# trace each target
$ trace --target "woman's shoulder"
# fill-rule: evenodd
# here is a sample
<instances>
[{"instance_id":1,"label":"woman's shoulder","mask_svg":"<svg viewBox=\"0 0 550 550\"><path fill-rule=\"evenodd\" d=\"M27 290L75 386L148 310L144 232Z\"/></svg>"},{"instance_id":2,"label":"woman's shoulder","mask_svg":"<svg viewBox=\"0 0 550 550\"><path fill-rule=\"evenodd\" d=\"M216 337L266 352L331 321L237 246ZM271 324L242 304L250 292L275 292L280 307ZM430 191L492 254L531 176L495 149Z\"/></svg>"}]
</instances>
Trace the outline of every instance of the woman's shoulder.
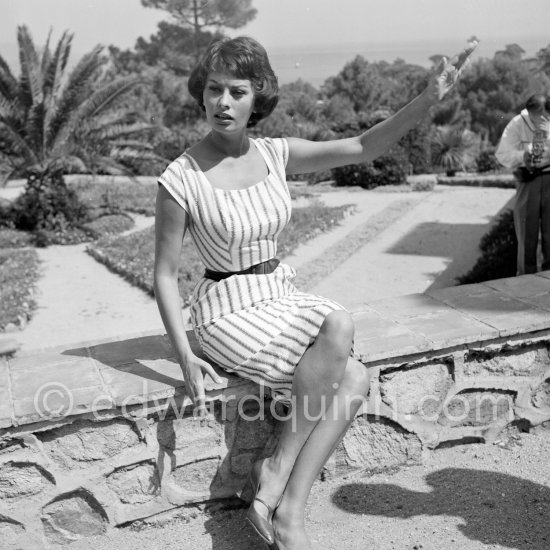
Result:
<instances>
[{"instance_id":1,"label":"woman's shoulder","mask_svg":"<svg viewBox=\"0 0 550 550\"><path fill-rule=\"evenodd\" d=\"M285 137L281 137L275 138L271 137L253 138L254 143L259 147L263 149L273 157L283 162L284 165L286 165L288 158L288 143Z\"/></svg>"},{"instance_id":2,"label":"woman's shoulder","mask_svg":"<svg viewBox=\"0 0 550 550\"><path fill-rule=\"evenodd\" d=\"M195 182L198 176L199 169L188 154L185 152L169 163L158 179L158 182L173 188L182 186L185 187Z\"/></svg>"},{"instance_id":3,"label":"woman's shoulder","mask_svg":"<svg viewBox=\"0 0 550 550\"><path fill-rule=\"evenodd\" d=\"M166 167L162 175L169 173L181 174L182 172L197 171L197 167L195 165L191 156L185 151L179 156L170 162Z\"/></svg>"}]
</instances>

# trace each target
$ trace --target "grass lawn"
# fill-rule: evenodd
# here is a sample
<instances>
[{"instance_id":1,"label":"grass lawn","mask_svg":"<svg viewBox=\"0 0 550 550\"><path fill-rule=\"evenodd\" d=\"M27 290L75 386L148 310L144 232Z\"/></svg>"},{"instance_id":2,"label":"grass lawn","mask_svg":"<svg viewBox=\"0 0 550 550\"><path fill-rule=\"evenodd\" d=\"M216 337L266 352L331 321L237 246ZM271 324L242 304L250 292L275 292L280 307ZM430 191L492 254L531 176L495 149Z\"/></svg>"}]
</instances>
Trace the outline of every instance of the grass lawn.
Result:
<instances>
[{"instance_id":1,"label":"grass lawn","mask_svg":"<svg viewBox=\"0 0 550 550\"><path fill-rule=\"evenodd\" d=\"M38 279L39 261L35 249L5 249L0 251L0 331L4 330L8 324L23 326L30 317L31 312L35 306L33 295L33 289Z\"/></svg>"},{"instance_id":2,"label":"grass lawn","mask_svg":"<svg viewBox=\"0 0 550 550\"><path fill-rule=\"evenodd\" d=\"M153 295L154 237L154 228L150 228L122 237L105 237L89 245L87 249L89 254L134 285ZM291 221L280 236L278 244L278 257L283 258L289 254L298 246L321 232L329 230L343 218L350 206L328 207L315 199L308 206L293 208ZM180 293L184 305L188 305L188 298L196 282L203 272L204 268L189 238L185 238L183 245L178 281Z\"/></svg>"}]
</instances>

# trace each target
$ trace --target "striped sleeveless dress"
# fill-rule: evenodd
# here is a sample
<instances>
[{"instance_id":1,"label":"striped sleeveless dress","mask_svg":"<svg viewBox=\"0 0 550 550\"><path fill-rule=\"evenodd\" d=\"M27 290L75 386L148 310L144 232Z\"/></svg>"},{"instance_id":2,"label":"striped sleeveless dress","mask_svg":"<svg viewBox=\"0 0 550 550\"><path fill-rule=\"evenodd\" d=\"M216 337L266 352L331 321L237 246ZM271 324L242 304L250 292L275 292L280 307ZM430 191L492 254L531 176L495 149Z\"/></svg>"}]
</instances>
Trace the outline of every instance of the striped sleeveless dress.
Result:
<instances>
[{"instance_id":1,"label":"striped sleeveless dress","mask_svg":"<svg viewBox=\"0 0 550 550\"><path fill-rule=\"evenodd\" d=\"M315 339L325 318L330 312L344 309L340 304L322 297L298 291L293 283L296 273L289 265L281 263L272 274L233 275L217 282L203 277L197 283L190 299L190 316L198 341L207 357L226 370L269 387L274 393L288 397L294 371L302 355ZM277 237L289 221L291 214L291 198L286 182L285 168L288 157L287 140L266 138L251 140L266 162L268 175L266 179L245 189L225 190L212 186L193 158L185 153L171 163L158 180L189 215L189 232L204 266L215 271L239 271L275 257L277 248Z\"/></svg>"}]
</instances>

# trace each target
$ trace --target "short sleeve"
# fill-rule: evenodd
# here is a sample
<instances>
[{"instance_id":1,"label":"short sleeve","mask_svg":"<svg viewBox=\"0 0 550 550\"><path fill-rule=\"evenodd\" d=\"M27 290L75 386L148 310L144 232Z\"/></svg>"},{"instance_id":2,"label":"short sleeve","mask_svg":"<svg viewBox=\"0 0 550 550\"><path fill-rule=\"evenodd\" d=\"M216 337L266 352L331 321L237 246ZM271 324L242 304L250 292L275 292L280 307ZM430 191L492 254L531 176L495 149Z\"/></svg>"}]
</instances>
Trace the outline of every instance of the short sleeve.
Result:
<instances>
[{"instance_id":1,"label":"short sleeve","mask_svg":"<svg viewBox=\"0 0 550 550\"><path fill-rule=\"evenodd\" d=\"M163 185L180 206L189 214L190 213L188 195L189 197L189 191L188 187L189 183L189 173L190 167L185 165L187 164L185 158L180 157L168 165L168 166L158 179L159 185Z\"/></svg>"},{"instance_id":2,"label":"short sleeve","mask_svg":"<svg viewBox=\"0 0 550 550\"><path fill-rule=\"evenodd\" d=\"M271 141L272 145L276 152L276 154L281 160L285 169L288 162L289 153L288 152L288 143L286 138L273 138L269 141Z\"/></svg>"},{"instance_id":3,"label":"short sleeve","mask_svg":"<svg viewBox=\"0 0 550 550\"><path fill-rule=\"evenodd\" d=\"M286 167L288 160L289 153L288 152L288 141L284 138L264 138L255 140L256 145L262 150L267 157L281 180L286 180Z\"/></svg>"}]
</instances>

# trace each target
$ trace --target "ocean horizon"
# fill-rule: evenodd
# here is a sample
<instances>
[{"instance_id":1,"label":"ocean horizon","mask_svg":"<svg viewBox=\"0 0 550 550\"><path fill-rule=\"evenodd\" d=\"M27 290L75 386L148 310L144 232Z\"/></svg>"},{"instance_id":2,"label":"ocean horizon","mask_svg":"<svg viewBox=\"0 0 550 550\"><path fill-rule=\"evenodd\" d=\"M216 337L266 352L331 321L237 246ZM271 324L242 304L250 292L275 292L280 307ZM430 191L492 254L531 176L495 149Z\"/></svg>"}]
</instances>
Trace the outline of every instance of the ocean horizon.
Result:
<instances>
[{"instance_id":1,"label":"ocean horizon","mask_svg":"<svg viewBox=\"0 0 550 550\"><path fill-rule=\"evenodd\" d=\"M287 84L300 79L320 88L327 78L337 75L347 63L360 55L370 62L384 61L391 63L398 59L427 68L431 67L430 57L438 54L450 57L460 52L467 41L448 40L443 42L429 41L374 43L343 43L275 48L267 48L272 65L280 84ZM524 59L535 56L539 50L549 45L549 37L514 37L507 38L484 40L482 38L473 58L492 58L497 51L504 50L507 45L516 43L525 50Z\"/></svg>"},{"instance_id":2,"label":"ocean horizon","mask_svg":"<svg viewBox=\"0 0 550 550\"><path fill-rule=\"evenodd\" d=\"M363 56L369 62L385 61L391 63L398 59L427 68L431 66L430 57L437 54L449 56L459 53L466 44L466 37L463 41L449 39L445 41L389 41L385 43L350 43L316 44L267 48L269 57L280 84L287 84L300 79L309 83L318 88L331 76L335 76L343 69L345 65L359 55ZM550 44L549 37L526 37L493 38L485 40L481 37L480 43L472 59L483 58L492 58L496 51L503 50L507 45L516 43L525 50L524 59L535 56L538 51ZM16 75L19 73L18 48L15 43L0 42L0 53ZM78 59L86 52L72 51L71 62Z\"/></svg>"}]
</instances>

